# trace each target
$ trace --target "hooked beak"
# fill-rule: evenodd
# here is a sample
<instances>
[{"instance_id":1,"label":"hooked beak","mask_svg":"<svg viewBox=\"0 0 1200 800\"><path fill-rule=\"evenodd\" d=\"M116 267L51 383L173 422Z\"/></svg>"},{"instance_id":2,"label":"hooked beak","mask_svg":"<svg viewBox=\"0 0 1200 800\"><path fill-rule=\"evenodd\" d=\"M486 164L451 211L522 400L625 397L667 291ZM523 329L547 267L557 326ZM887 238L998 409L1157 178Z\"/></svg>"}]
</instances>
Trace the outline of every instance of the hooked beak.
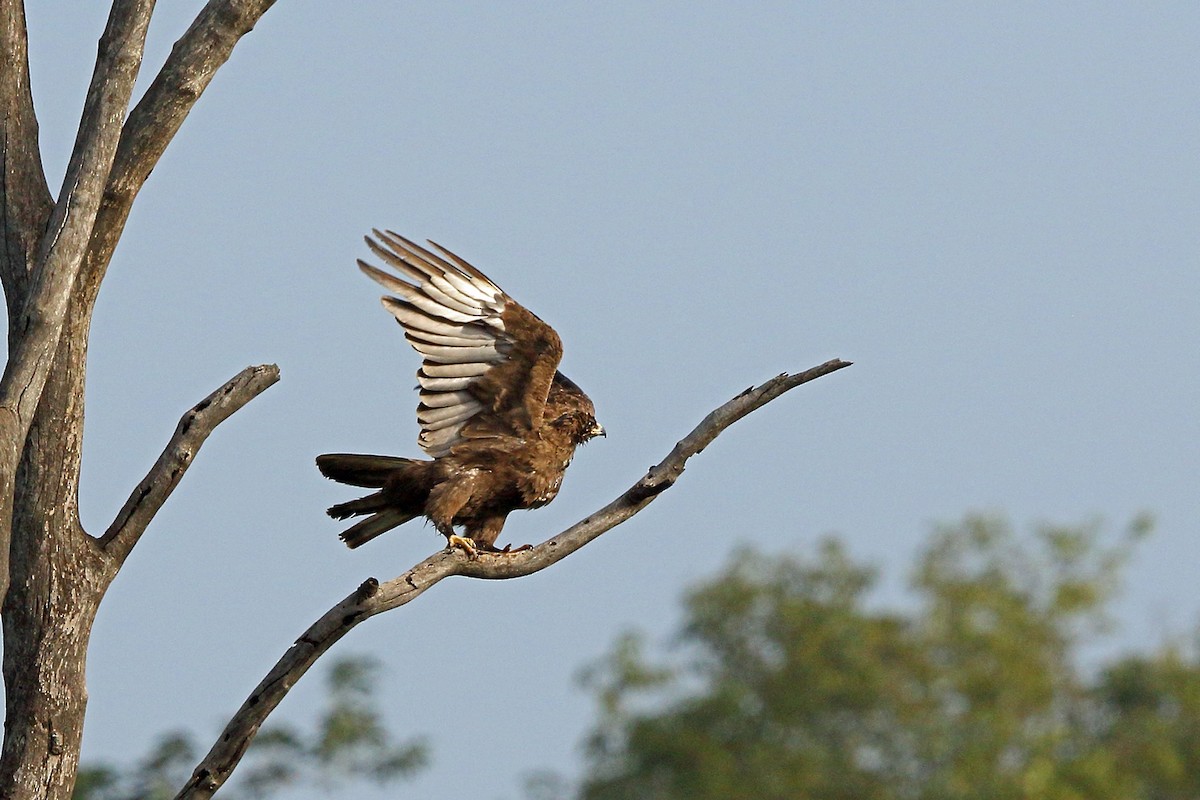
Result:
<instances>
[{"instance_id":1,"label":"hooked beak","mask_svg":"<svg viewBox=\"0 0 1200 800\"><path fill-rule=\"evenodd\" d=\"M606 432L604 428L598 423L593 426L590 432L592 437L602 437L606 438Z\"/></svg>"}]
</instances>

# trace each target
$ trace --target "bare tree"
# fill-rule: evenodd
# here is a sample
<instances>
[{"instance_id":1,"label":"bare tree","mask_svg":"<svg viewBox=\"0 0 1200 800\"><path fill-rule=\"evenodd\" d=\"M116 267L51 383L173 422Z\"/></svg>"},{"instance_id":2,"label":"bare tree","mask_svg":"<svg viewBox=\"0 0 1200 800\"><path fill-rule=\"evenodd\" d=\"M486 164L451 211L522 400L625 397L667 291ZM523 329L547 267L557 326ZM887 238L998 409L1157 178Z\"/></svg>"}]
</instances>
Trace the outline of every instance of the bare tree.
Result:
<instances>
[{"instance_id":1,"label":"bare tree","mask_svg":"<svg viewBox=\"0 0 1200 800\"><path fill-rule=\"evenodd\" d=\"M3 675L6 691L6 717L0 764L0 796L9 800L67 800L77 772L86 699L84 664L93 620L106 589L213 429L279 379L274 365L248 367L184 414L174 436L106 531L98 535L85 531L78 517L78 494L88 333L96 296L136 195L188 113L238 43L275 0L210 0L181 38L141 100L128 111L154 0L115 0L102 37L72 156L59 195L53 195L44 177L30 87L24 9L21 0L0 0L0 241L0 273L8 311L8 357L0 386L0 591L3 595ZM663 461L613 503L564 532L521 554L471 560L457 550L439 553L387 584L370 579L303 634L246 701L179 796L208 797L224 783L264 719L308 666L358 621L408 602L442 578L454 574L493 579L529 574L552 564L638 511L674 482L686 461L735 420L797 385L849 365L837 359L803 373L782 376L738 396L714 412Z\"/></svg>"},{"instance_id":2,"label":"bare tree","mask_svg":"<svg viewBox=\"0 0 1200 800\"><path fill-rule=\"evenodd\" d=\"M166 451L103 535L90 535L80 524L77 504L88 332L97 292L136 195L180 125L237 42L272 4L272 0L211 0L181 38L151 86L131 113L129 104L154 3L150 0L115 0L101 41L73 152L58 197L51 195L42 166L30 87L25 12L21 0L0 0L0 100L3 115L0 130L0 272L8 310L8 358L0 385L0 587L3 591L3 673L6 689L6 720L0 764L0 798L61 800L69 797L75 780L86 700L84 667L91 626L100 601L137 540L187 468L201 443L216 425L278 379L274 366L246 370L186 414Z\"/></svg>"}]
</instances>

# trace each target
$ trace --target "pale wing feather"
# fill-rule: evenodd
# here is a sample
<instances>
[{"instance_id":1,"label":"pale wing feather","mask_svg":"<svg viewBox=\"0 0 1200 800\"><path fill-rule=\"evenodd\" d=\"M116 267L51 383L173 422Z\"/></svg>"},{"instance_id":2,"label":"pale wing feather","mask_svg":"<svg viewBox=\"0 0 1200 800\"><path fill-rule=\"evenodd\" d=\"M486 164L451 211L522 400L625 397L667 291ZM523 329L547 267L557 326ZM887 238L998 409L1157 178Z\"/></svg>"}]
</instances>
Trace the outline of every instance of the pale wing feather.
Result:
<instances>
[{"instance_id":1,"label":"pale wing feather","mask_svg":"<svg viewBox=\"0 0 1200 800\"><path fill-rule=\"evenodd\" d=\"M405 251L421 264L413 264L418 269L425 270L428 264L428 277L446 291L452 289L477 299L485 305L491 304L503 297L504 293L483 274L473 268L464 272L461 268L450 263L436 254L390 231L381 234L376 230L376 234L392 247Z\"/></svg>"},{"instance_id":2,"label":"pale wing feather","mask_svg":"<svg viewBox=\"0 0 1200 800\"><path fill-rule=\"evenodd\" d=\"M422 448L435 457L449 453L453 445L458 442L462 424L435 431L425 429L417 439Z\"/></svg>"},{"instance_id":3,"label":"pale wing feather","mask_svg":"<svg viewBox=\"0 0 1200 800\"><path fill-rule=\"evenodd\" d=\"M418 419L427 427L434 429L464 421L472 416L482 408L482 404L472 399L470 401L437 408L418 407Z\"/></svg>"},{"instance_id":4,"label":"pale wing feather","mask_svg":"<svg viewBox=\"0 0 1200 800\"><path fill-rule=\"evenodd\" d=\"M439 288L452 287L467 296L487 305L501 299L505 294L483 274L472 268L470 272L464 273L457 267L418 245L391 231L381 232L377 229L372 232L389 247L393 256L432 281L439 281ZM382 254L382 247L375 250Z\"/></svg>"},{"instance_id":5,"label":"pale wing feather","mask_svg":"<svg viewBox=\"0 0 1200 800\"><path fill-rule=\"evenodd\" d=\"M414 340L409 343L428 360L437 363L488 363L500 360L501 356L493 345L477 346L440 346Z\"/></svg>"},{"instance_id":6,"label":"pale wing feather","mask_svg":"<svg viewBox=\"0 0 1200 800\"><path fill-rule=\"evenodd\" d=\"M448 392L461 390L467 388L471 383L473 379L469 377L463 378L431 378L418 373L418 380L419 386L423 389Z\"/></svg>"},{"instance_id":7,"label":"pale wing feather","mask_svg":"<svg viewBox=\"0 0 1200 800\"><path fill-rule=\"evenodd\" d=\"M380 299L385 308L408 330L420 330L443 335L460 335L463 330L463 326L440 320L417 309L406 302L394 297L386 296Z\"/></svg>"},{"instance_id":8,"label":"pale wing feather","mask_svg":"<svg viewBox=\"0 0 1200 800\"><path fill-rule=\"evenodd\" d=\"M503 307L505 295L502 290L475 269L474 274L464 273L457 267L403 237L393 233L374 230L374 234L387 248L367 239L373 251L422 286L427 283L434 285L437 289L456 298L459 303L480 308L490 307L498 312Z\"/></svg>"},{"instance_id":9,"label":"pale wing feather","mask_svg":"<svg viewBox=\"0 0 1200 800\"><path fill-rule=\"evenodd\" d=\"M453 335L436 334L423 331L412 331L406 332L407 338L414 339L433 344L473 346L493 341L493 337L489 335L476 335L466 327L457 334Z\"/></svg>"},{"instance_id":10,"label":"pale wing feather","mask_svg":"<svg viewBox=\"0 0 1200 800\"><path fill-rule=\"evenodd\" d=\"M481 318L481 309L477 309L470 313L464 313L448 307L424 292L423 287L419 288L399 282L404 288L397 292L411 305L431 316L451 322L464 323L478 322Z\"/></svg>"},{"instance_id":11,"label":"pale wing feather","mask_svg":"<svg viewBox=\"0 0 1200 800\"><path fill-rule=\"evenodd\" d=\"M476 377L487 373L491 367L489 363L445 364L427 363L423 363L422 370L428 377Z\"/></svg>"},{"instance_id":12,"label":"pale wing feather","mask_svg":"<svg viewBox=\"0 0 1200 800\"><path fill-rule=\"evenodd\" d=\"M471 402L475 402L473 396L469 392L461 391L423 391L419 393L420 402L426 406L433 408L464 404Z\"/></svg>"},{"instance_id":13,"label":"pale wing feather","mask_svg":"<svg viewBox=\"0 0 1200 800\"><path fill-rule=\"evenodd\" d=\"M388 262L402 269L404 274L418 281L421 290L437 303L460 312L474 316L485 306L482 300L466 295L438 276L427 276L411 268L401 260L393 256ZM364 272L389 289L406 295L414 287L359 259L357 263ZM376 245L372 249L379 254L383 250Z\"/></svg>"}]
</instances>

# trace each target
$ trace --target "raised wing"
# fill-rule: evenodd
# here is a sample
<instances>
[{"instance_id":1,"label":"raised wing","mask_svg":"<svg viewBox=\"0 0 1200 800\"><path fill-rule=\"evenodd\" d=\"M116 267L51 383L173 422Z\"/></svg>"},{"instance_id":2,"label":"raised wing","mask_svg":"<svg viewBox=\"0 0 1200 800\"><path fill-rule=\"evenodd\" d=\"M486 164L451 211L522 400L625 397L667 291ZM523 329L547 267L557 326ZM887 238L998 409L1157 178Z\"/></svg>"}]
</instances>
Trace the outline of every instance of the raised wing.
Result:
<instances>
[{"instance_id":1,"label":"raised wing","mask_svg":"<svg viewBox=\"0 0 1200 800\"><path fill-rule=\"evenodd\" d=\"M418 444L434 458L448 454L462 442L479 438L522 437L541 426L547 398L562 351L561 340L552 328L512 299L480 271L432 241L438 255L394 233L374 230L375 239L365 238L372 251L407 281L358 260L359 268L398 297L382 297L383 304L403 326L406 338L424 359L417 376L421 388L417 414L421 427Z\"/></svg>"}]
</instances>

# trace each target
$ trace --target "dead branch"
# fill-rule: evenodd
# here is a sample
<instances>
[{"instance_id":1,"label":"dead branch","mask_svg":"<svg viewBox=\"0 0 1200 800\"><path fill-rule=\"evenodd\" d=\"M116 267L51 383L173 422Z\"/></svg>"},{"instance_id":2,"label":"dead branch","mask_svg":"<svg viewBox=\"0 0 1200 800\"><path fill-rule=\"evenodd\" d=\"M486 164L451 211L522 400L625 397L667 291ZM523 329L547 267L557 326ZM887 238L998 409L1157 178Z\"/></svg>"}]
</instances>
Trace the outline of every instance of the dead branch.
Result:
<instances>
[{"instance_id":1,"label":"dead branch","mask_svg":"<svg viewBox=\"0 0 1200 800\"><path fill-rule=\"evenodd\" d=\"M20 313L9 322L10 351L0 383L0 595L8 589L12 512L17 466L57 351L65 319L111 166L132 90L140 66L153 0L115 0L100 45L74 148L57 201L42 234L35 264L24 287ZM5 280L6 289L26 282ZM21 147L36 148L36 142L24 142Z\"/></svg>"},{"instance_id":2,"label":"dead branch","mask_svg":"<svg viewBox=\"0 0 1200 800\"><path fill-rule=\"evenodd\" d=\"M793 388L852 364L837 358L798 374L783 374L757 387L752 387L714 410L660 462L613 502L560 533L524 552L505 554L481 554L473 560L457 549L446 549L427 558L402 575L383 584L370 577L359 588L328 611L298 638L233 716L219 738L178 794L175 800L197 800L211 797L228 779L263 722L311 665L354 626L374 615L406 604L443 579L455 575L486 579L506 579L527 575L545 569L639 512L679 479L689 458L697 454L736 421Z\"/></svg>"},{"instance_id":3,"label":"dead branch","mask_svg":"<svg viewBox=\"0 0 1200 800\"><path fill-rule=\"evenodd\" d=\"M41 252L19 324L22 332L10 357L0 385L0 406L18 420L16 436L4 436L5 445L13 453L12 464L24 440L25 426L31 420L56 348L67 306L109 174L129 100L140 65L146 31L153 6L151 0L117 0L110 15L109 24L101 38L97 62L85 104L79 131L62 187L41 244Z\"/></svg>"},{"instance_id":4,"label":"dead branch","mask_svg":"<svg viewBox=\"0 0 1200 800\"><path fill-rule=\"evenodd\" d=\"M100 540L101 546L119 568L151 521L179 483L203 443L217 426L279 380L279 368L272 364L246 368L183 415L172 438L157 461L133 492Z\"/></svg>"},{"instance_id":5,"label":"dead branch","mask_svg":"<svg viewBox=\"0 0 1200 800\"><path fill-rule=\"evenodd\" d=\"M30 89L27 33L23 5L19 0L0 0L0 51L5 59L0 74L0 244L0 280L3 284L10 320L19 313L24 302L29 268L45 223L53 208L53 201L44 174L38 144L38 128Z\"/></svg>"},{"instance_id":6,"label":"dead branch","mask_svg":"<svg viewBox=\"0 0 1200 800\"><path fill-rule=\"evenodd\" d=\"M143 97L132 110L124 126L90 243L80 285L93 297L111 258L137 194L187 116L242 37L250 31L276 0L210 0L178 41Z\"/></svg>"}]
</instances>

